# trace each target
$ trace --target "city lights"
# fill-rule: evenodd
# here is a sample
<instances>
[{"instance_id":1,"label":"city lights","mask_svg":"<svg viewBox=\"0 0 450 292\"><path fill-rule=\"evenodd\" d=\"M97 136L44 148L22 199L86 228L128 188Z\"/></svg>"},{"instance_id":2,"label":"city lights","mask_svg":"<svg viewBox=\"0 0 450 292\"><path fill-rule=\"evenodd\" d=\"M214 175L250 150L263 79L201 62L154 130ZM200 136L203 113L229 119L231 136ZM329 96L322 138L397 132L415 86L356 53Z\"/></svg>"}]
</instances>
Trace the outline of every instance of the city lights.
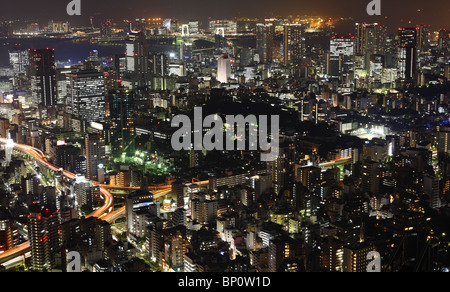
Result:
<instances>
[{"instance_id":1,"label":"city lights","mask_svg":"<svg viewBox=\"0 0 450 292\"><path fill-rule=\"evenodd\" d=\"M34 9L20 9L10 1L1 4L0 34L0 272L150 272L166 288L230 288L291 289L301 277L291 272L450 272L450 229L450 30L445 0L429 0L425 6L379 0L341 3L330 1L274 3L262 0L257 5L233 0L222 3L132 1L125 3L113 0L96 7L92 1L68 0L61 6L23 0L20 4Z\"/></svg>"}]
</instances>

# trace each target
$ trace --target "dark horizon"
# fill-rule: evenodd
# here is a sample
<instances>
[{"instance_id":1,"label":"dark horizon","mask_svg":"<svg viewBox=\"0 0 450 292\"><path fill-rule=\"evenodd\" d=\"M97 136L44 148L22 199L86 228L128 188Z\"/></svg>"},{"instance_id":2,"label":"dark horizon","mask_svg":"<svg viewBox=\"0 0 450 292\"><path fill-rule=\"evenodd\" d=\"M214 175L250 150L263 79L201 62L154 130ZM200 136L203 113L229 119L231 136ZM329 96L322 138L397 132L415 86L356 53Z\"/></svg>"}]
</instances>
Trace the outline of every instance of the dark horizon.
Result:
<instances>
[{"instance_id":1,"label":"dark horizon","mask_svg":"<svg viewBox=\"0 0 450 292\"><path fill-rule=\"evenodd\" d=\"M382 16L370 16L366 14L366 7L371 0L352 0L342 1L321 0L310 2L302 0L278 0L275 6L271 0L247 0L243 1L231 0L225 2L200 0L188 1L179 0L169 1L161 1L129 0L125 2L116 0L97 0L93 1L81 0L81 16L67 16L66 7L70 0L59 1L53 0L41 0L37 6L35 1L29 0L24 0L19 8L13 0L3 4L2 14L0 18L28 20L36 20L43 24L51 20L58 20L69 21L76 26L88 25L90 17L94 18L95 24L107 18L119 20L124 19L160 17L165 18L174 18L183 21L190 19L197 19L203 21L209 18L224 18L245 17L252 18L275 17L285 17L299 15L304 15L353 18L354 22L377 22L392 28L403 26L423 24L431 25L433 29L449 28L448 16L450 12L450 3L445 0L430 0L425 3L419 0L408 1L404 0L394 2L385 0L381 0L382 6Z\"/></svg>"}]
</instances>

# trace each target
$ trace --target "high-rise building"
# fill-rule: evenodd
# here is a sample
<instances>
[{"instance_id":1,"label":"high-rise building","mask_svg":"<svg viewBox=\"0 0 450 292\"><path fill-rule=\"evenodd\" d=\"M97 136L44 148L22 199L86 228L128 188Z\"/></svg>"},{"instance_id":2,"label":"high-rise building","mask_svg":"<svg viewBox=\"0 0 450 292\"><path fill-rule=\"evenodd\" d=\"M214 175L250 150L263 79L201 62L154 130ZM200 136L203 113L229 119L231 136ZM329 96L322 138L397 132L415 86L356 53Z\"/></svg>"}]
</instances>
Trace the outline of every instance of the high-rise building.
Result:
<instances>
[{"instance_id":1,"label":"high-rise building","mask_svg":"<svg viewBox=\"0 0 450 292\"><path fill-rule=\"evenodd\" d=\"M149 63L148 56L148 49L147 40L144 32L140 31L130 31L126 40L126 45L125 66L124 71L122 74L122 79L123 85L137 92L143 91L147 91L150 81L150 74L148 68Z\"/></svg>"},{"instance_id":2,"label":"high-rise building","mask_svg":"<svg viewBox=\"0 0 450 292\"><path fill-rule=\"evenodd\" d=\"M287 65L298 67L301 65L303 58L304 53L303 34L303 26L300 24L286 24L284 27L284 64Z\"/></svg>"},{"instance_id":3,"label":"high-rise building","mask_svg":"<svg viewBox=\"0 0 450 292\"><path fill-rule=\"evenodd\" d=\"M70 73L66 73L66 77L68 81L67 86L67 99L66 103L68 112L72 114L79 119L83 119L89 122L104 122L106 114L105 105L105 82L103 73L96 70L81 70L81 71Z\"/></svg>"},{"instance_id":4,"label":"high-rise building","mask_svg":"<svg viewBox=\"0 0 450 292\"><path fill-rule=\"evenodd\" d=\"M27 71L26 70L30 63L29 54L28 50L26 50L22 49L18 47L16 48L15 48L9 52L9 58L10 64L13 68L14 74L23 74Z\"/></svg>"},{"instance_id":5,"label":"high-rise building","mask_svg":"<svg viewBox=\"0 0 450 292\"><path fill-rule=\"evenodd\" d=\"M420 52L425 52L429 50L430 46L430 26L428 25L420 25L416 27L417 31L417 48L419 51Z\"/></svg>"},{"instance_id":6,"label":"high-rise building","mask_svg":"<svg viewBox=\"0 0 450 292\"><path fill-rule=\"evenodd\" d=\"M100 190L98 186L94 186L90 180L80 180L82 181L77 181L75 184L75 189L76 201L79 208L85 206L94 209L95 206L92 204L97 201L96 198L99 198L100 194Z\"/></svg>"},{"instance_id":7,"label":"high-rise building","mask_svg":"<svg viewBox=\"0 0 450 292\"><path fill-rule=\"evenodd\" d=\"M110 114L109 118L110 120L111 142L113 151L132 150L134 149L133 144L135 132L134 119L133 119L135 92L119 85L119 88L115 91L111 91L108 97L109 103Z\"/></svg>"},{"instance_id":8,"label":"high-rise building","mask_svg":"<svg viewBox=\"0 0 450 292\"><path fill-rule=\"evenodd\" d=\"M333 35L330 40L330 50L329 57L327 61L327 75L337 78L347 76L354 70L354 37L350 36L341 36Z\"/></svg>"},{"instance_id":9,"label":"high-rise building","mask_svg":"<svg viewBox=\"0 0 450 292\"><path fill-rule=\"evenodd\" d=\"M142 189L131 193L126 197L125 202L126 221L127 227L127 233L135 234L135 230L136 224L133 224L133 221L136 221L136 215L133 218L133 213L135 214L139 211L144 211L145 214L150 214L150 205L153 204L153 194L147 190L142 190ZM145 220L145 218L142 219Z\"/></svg>"},{"instance_id":10,"label":"high-rise building","mask_svg":"<svg viewBox=\"0 0 450 292\"><path fill-rule=\"evenodd\" d=\"M99 169L103 169L106 162L105 149L105 140L103 136L99 133L88 133L85 138L86 168L87 166L87 178L96 181L99 179Z\"/></svg>"},{"instance_id":11,"label":"high-rise building","mask_svg":"<svg viewBox=\"0 0 450 292\"><path fill-rule=\"evenodd\" d=\"M56 263L56 255L59 251L59 237L58 233L59 227L59 218L56 211L48 208L44 208L39 205L34 204L29 207L28 226L28 232L31 249L31 269L35 271L40 271L49 270L55 267Z\"/></svg>"},{"instance_id":12,"label":"high-rise building","mask_svg":"<svg viewBox=\"0 0 450 292\"><path fill-rule=\"evenodd\" d=\"M404 81L412 81L415 79L417 71L417 60L418 56L417 51L417 30L414 26L410 28L398 28L398 40L399 42L397 60L398 60L397 67L398 74L398 78Z\"/></svg>"},{"instance_id":13,"label":"high-rise building","mask_svg":"<svg viewBox=\"0 0 450 292\"><path fill-rule=\"evenodd\" d=\"M225 55L220 56L217 61L217 80L222 83L228 83L228 79L230 78L231 74L231 59L228 55L224 54Z\"/></svg>"},{"instance_id":14,"label":"high-rise building","mask_svg":"<svg viewBox=\"0 0 450 292\"><path fill-rule=\"evenodd\" d=\"M151 53L149 57L149 69L152 75L155 76L166 76L168 75L169 67L169 59L167 55L163 53Z\"/></svg>"},{"instance_id":15,"label":"high-rise building","mask_svg":"<svg viewBox=\"0 0 450 292\"><path fill-rule=\"evenodd\" d=\"M275 34L275 26L271 23L265 24L259 23L256 27L256 50L258 53L260 58L260 62L263 63L270 62L273 57L274 43L273 45Z\"/></svg>"},{"instance_id":16,"label":"high-rise building","mask_svg":"<svg viewBox=\"0 0 450 292\"><path fill-rule=\"evenodd\" d=\"M387 34L386 31L386 27L378 24L378 23L369 24L365 23L356 23L355 28L355 54L363 56L364 60L364 66L365 70L369 71L370 63L370 59L372 55L383 55L385 51Z\"/></svg>"},{"instance_id":17,"label":"high-rise building","mask_svg":"<svg viewBox=\"0 0 450 292\"><path fill-rule=\"evenodd\" d=\"M440 183L439 178L434 176L428 175L424 175L423 180L424 189L424 193L429 196L429 203L431 208L440 208L441 206L440 191Z\"/></svg>"},{"instance_id":18,"label":"high-rise building","mask_svg":"<svg viewBox=\"0 0 450 292\"><path fill-rule=\"evenodd\" d=\"M29 50L30 71L32 91L32 105L37 108L40 106L50 107L56 105L57 101L56 84L56 68L54 51L51 49L41 49L37 50Z\"/></svg>"},{"instance_id":19,"label":"high-rise building","mask_svg":"<svg viewBox=\"0 0 450 292\"><path fill-rule=\"evenodd\" d=\"M299 267L296 264L296 263L300 256L300 243L296 240L286 235L280 235L270 240L269 247L268 262L269 272L288 272L290 271L297 272Z\"/></svg>"},{"instance_id":20,"label":"high-rise building","mask_svg":"<svg viewBox=\"0 0 450 292\"><path fill-rule=\"evenodd\" d=\"M369 162L364 162L362 166L362 187L363 191L375 194L378 193L380 184L380 167L378 162L372 161L367 161Z\"/></svg>"}]
</instances>

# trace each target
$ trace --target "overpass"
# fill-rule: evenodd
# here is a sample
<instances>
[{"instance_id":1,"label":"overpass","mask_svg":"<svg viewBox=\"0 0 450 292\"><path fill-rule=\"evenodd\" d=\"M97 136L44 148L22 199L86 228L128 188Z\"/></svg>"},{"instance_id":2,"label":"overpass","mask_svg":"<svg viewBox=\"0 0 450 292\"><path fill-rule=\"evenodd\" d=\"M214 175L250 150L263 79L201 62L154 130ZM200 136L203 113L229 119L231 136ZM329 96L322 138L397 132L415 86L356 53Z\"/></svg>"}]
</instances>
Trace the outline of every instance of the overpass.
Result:
<instances>
[{"instance_id":1,"label":"overpass","mask_svg":"<svg viewBox=\"0 0 450 292\"><path fill-rule=\"evenodd\" d=\"M61 169L47 161L43 152L31 146L22 144L11 143L11 141L0 137L0 143L6 144L23 153L31 157L42 167L51 171L57 172L61 172L62 176L71 179L75 179L76 175L68 171ZM108 189L103 186L101 186L99 182L92 181L93 185L99 186L100 191L104 200L104 204L99 208L87 216L87 218L92 217L97 217L99 218L105 214L111 211L113 204L113 195ZM16 257L23 255L31 250L30 243L26 242L19 245L0 254L0 264L8 261Z\"/></svg>"}]
</instances>

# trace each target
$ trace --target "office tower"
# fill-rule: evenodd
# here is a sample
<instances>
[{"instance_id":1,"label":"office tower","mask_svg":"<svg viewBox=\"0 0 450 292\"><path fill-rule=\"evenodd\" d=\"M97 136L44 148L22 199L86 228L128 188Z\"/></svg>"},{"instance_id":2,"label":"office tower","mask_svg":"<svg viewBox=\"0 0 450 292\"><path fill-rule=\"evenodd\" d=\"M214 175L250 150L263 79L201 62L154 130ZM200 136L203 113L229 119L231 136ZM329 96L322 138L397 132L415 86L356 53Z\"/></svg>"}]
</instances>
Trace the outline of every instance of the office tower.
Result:
<instances>
[{"instance_id":1,"label":"office tower","mask_svg":"<svg viewBox=\"0 0 450 292\"><path fill-rule=\"evenodd\" d=\"M416 27L417 31L417 48L419 52L425 52L429 50L430 46L430 26L428 25L420 25Z\"/></svg>"},{"instance_id":2,"label":"office tower","mask_svg":"<svg viewBox=\"0 0 450 292\"><path fill-rule=\"evenodd\" d=\"M370 193L377 194L379 190L380 180L380 167L378 163L374 161L367 161L369 162L364 162L362 166L362 190Z\"/></svg>"},{"instance_id":3,"label":"office tower","mask_svg":"<svg viewBox=\"0 0 450 292\"><path fill-rule=\"evenodd\" d=\"M123 85L137 92L144 92L147 90L150 83L150 76L148 68L148 51L147 40L144 32L140 31L130 31L126 40L125 68L122 74L122 79Z\"/></svg>"},{"instance_id":4,"label":"office tower","mask_svg":"<svg viewBox=\"0 0 450 292\"><path fill-rule=\"evenodd\" d=\"M415 79L417 71L417 31L415 27L411 28L398 28L398 40L399 42L397 59L398 61L397 66L398 74L398 78L402 80L411 82Z\"/></svg>"},{"instance_id":5,"label":"office tower","mask_svg":"<svg viewBox=\"0 0 450 292\"><path fill-rule=\"evenodd\" d=\"M110 114L109 118L110 122L111 142L112 150L113 152L117 151L134 150L134 141L135 131L133 115L134 107L135 93L131 90L119 85L119 88L115 91L111 91L108 97L109 103Z\"/></svg>"},{"instance_id":6,"label":"office tower","mask_svg":"<svg viewBox=\"0 0 450 292\"><path fill-rule=\"evenodd\" d=\"M99 181L99 169L103 169L106 162L105 149L105 140L103 136L99 133L88 133L85 138L86 167L87 169L87 178L95 181Z\"/></svg>"},{"instance_id":7,"label":"office tower","mask_svg":"<svg viewBox=\"0 0 450 292\"><path fill-rule=\"evenodd\" d=\"M157 76L167 76L168 74L169 63L169 59L167 55L163 53L151 53L149 57L149 69L152 75Z\"/></svg>"},{"instance_id":8,"label":"office tower","mask_svg":"<svg viewBox=\"0 0 450 292\"><path fill-rule=\"evenodd\" d=\"M364 60L364 67L367 72L370 68L370 61L371 55L382 55L385 53L386 39L386 27L382 26L377 23L370 24L362 23L356 23L355 28L355 54L363 56Z\"/></svg>"},{"instance_id":9,"label":"office tower","mask_svg":"<svg viewBox=\"0 0 450 292\"><path fill-rule=\"evenodd\" d=\"M228 79L230 78L231 74L231 59L228 55L224 54L218 58L217 63L217 80L222 83L228 83Z\"/></svg>"},{"instance_id":10,"label":"office tower","mask_svg":"<svg viewBox=\"0 0 450 292\"><path fill-rule=\"evenodd\" d=\"M300 24L286 24L284 27L284 65L290 66L299 67L302 62L304 53L303 36L303 26Z\"/></svg>"},{"instance_id":11,"label":"office tower","mask_svg":"<svg viewBox=\"0 0 450 292\"><path fill-rule=\"evenodd\" d=\"M76 118L85 120L89 122L104 122L106 114L105 105L105 82L103 74L96 70L81 70L81 71L65 74L68 81L67 86L67 98L66 103L68 112L74 115Z\"/></svg>"},{"instance_id":12,"label":"office tower","mask_svg":"<svg viewBox=\"0 0 450 292\"><path fill-rule=\"evenodd\" d=\"M10 64L13 68L14 74L23 74L27 71L26 70L30 63L29 53L28 50L22 49L19 46L15 48L9 52L9 60Z\"/></svg>"},{"instance_id":13,"label":"office tower","mask_svg":"<svg viewBox=\"0 0 450 292\"><path fill-rule=\"evenodd\" d=\"M441 206L440 191L440 182L438 177L429 175L428 174L423 177L424 192L429 198L429 203L431 208L440 208Z\"/></svg>"},{"instance_id":14,"label":"office tower","mask_svg":"<svg viewBox=\"0 0 450 292\"><path fill-rule=\"evenodd\" d=\"M372 259L367 259L368 252L374 251L373 246L365 243L360 243L349 246L345 246L343 250L343 267L342 272L367 272L367 269Z\"/></svg>"},{"instance_id":15,"label":"office tower","mask_svg":"<svg viewBox=\"0 0 450 292\"><path fill-rule=\"evenodd\" d=\"M263 63L271 62L273 57L275 31L275 26L271 23L267 24L258 23L256 27L256 50L258 53L260 58L260 62Z\"/></svg>"},{"instance_id":16,"label":"office tower","mask_svg":"<svg viewBox=\"0 0 450 292\"><path fill-rule=\"evenodd\" d=\"M30 71L32 94L32 105L37 108L40 106L48 107L56 105L57 101L56 84L56 73L55 56L53 50L49 49L42 49L38 50L29 50Z\"/></svg>"},{"instance_id":17,"label":"office tower","mask_svg":"<svg viewBox=\"0 0 450 292\"><path fill-rule=\"evenodd\" d=\"M330 40L330 50L329 57L327 61L327 73L330 77L339 78L344 78L349 76L350 72L354 71L354 37L350 36L341 36L333 35Z\"/></svg>"},{"instance_id":18,"label":"office tower","mask_svg":"<svg viewBox=\"0 0 450 292\"><path fill-rule=\"evenodd\" d=\"M28 226L28 233L31 249L31 269L35 271L40 271L49 270L55 267L56 263L56 255L59 251L59 237L58 233L59 227L59 221L57 211L48 208L44 208L39 205L34 204L29 207Z\"/></svg>"}]
</instances>

